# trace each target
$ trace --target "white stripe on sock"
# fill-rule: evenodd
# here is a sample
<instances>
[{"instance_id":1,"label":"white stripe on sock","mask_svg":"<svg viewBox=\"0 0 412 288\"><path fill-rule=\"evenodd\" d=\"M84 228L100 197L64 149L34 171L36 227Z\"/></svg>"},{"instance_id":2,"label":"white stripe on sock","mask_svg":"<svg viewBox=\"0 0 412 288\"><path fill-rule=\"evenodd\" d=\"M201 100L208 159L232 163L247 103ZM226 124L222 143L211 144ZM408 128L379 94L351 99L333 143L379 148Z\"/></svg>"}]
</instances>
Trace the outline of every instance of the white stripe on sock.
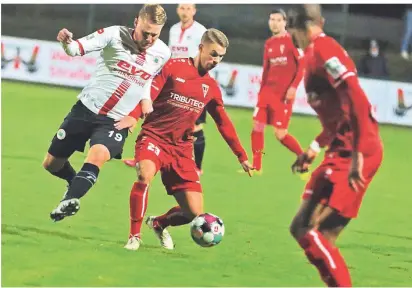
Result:
<instances>
[{"instance_id":1,"label":"white stripe on sock","mask_svg":"<svg viewBox=\"0 0 412 288\"><path fill-rule=\"evenodd\" d=\"M143 194L143 201L142 206L141 217L143 218L145 213L146 205L145 201L146 199L149 185L146 185L146 187Z\"/></svg>"},{"instance_id":2,"label":"white stripe on sock","mask_svg":"<svg viewBox=\"0 0 412 288\"><path fill-rule=\"evenodd\" d=\"M319 238L317 233L314 231L312 230L308 232L310 233L309 234L314 237L313 238L315 242L315 243L319 248L325 255L327 258L329 262L329 264L332 269L336 269L336 265L331 255L324 245L322 243Z\"/></svg>"}]
</instances>

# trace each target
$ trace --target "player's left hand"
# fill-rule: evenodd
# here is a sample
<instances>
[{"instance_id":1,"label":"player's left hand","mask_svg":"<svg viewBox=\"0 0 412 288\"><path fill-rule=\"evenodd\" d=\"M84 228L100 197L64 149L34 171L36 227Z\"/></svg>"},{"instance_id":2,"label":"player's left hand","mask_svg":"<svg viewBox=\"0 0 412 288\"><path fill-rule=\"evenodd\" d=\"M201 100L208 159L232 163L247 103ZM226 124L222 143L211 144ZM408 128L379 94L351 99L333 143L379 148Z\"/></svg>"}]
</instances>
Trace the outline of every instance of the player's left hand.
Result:
<instances>
[{"instance_id":1,"label":"player's left hand","mask_svg":"<svg viewBox=\"0 0 412 288\"><path fill-rule=\"evenodd\" d=\"M137 119L131 116L126 116L121 119L116 121L114 125L114 126L117 130L121 130L127 128L128 128L130 133L132 133L137 123Z\"/></svg>"},{"instance_id":2,"label":"player's left hand","mask_svg":"<svg viewBox=\"0 0 412 288\"><path fill-rule=\"evenodd\" d=\"M252 170L256 169L247 161L249 160L247 160L243 162L242 161L241 165L244 171L248 173L251 178L252 176Z\"/></svg>"},{"instance_id":3,"label":"player's left hand","mask_svg":"<svg viewBox=\"0 0 412 288\"><path fill-rule=\"evenodd\" d=\"M363 166L363 157L362 153L358 152L353 156L349 175L349 186L356 192L358 192L365 188L365 180L362 174Z\"/></svg>"},{"instance_id":4,"label":"player's left hand","mask_svg":"<svg viewBox=\"0 0 412 288\"><path fill-rule=\"evenodd\" d=\"M289 103L293 102L296 96L296 91L298 90L294 87L290 87L287 91L285 98L285 102L288 103Z\"/></svg>"},{"instance_id":5,"label":"player's left hand","mask_svg":"<svg viewBox=\"0 0 412 288\"><path fill-rule=\"evenodd\" d=\"M147 99L144 99L140 101L141 108L142 112L142 117L144 118L149 114L152 112L153 112L153 108L152 101Z\"/></svg>"}]
</instances>

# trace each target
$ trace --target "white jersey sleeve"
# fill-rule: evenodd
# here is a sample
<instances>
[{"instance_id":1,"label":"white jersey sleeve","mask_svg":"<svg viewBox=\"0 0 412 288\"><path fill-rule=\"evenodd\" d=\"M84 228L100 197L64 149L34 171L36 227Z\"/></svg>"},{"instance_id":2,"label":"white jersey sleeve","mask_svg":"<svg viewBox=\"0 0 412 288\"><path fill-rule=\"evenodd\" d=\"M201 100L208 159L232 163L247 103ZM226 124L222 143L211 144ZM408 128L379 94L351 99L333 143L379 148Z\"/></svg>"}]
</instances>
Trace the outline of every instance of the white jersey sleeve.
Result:
<instances>
[{"instance_id":1,"label":"white jersey sleeve","mask_svg":"<svg viewBox=\"0 0 412 288\"><path fill-rule=\"evenodd\" d=\"M113 26L109 27L100 29L95 32L91 34L71 42L69 45L62 43L62 45L66 53L71 56L82 56L85 54L96 51L100 51L110 44L112 40L119 37L119 31L118 26Z\"/></svg>"}]
</instances>

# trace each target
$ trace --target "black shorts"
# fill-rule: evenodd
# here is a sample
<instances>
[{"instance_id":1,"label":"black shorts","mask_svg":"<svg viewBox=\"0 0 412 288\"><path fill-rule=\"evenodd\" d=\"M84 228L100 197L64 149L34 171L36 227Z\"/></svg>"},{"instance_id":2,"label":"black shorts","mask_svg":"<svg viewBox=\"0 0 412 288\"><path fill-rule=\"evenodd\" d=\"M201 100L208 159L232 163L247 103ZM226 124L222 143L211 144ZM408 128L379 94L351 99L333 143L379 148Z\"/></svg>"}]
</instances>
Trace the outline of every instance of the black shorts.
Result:
<instances>
[{"instance_id":1,"label":"black shorts","mask_svg":"<svg viewBox=\"0 0 412 288\"><path fill-rule=\"evenodd\" d=\"M78 101L72 108L70 112L65 118L59 129L52 140L48 152L56 158L68 158L76 151L84 152L84 149L87 141L90 140L90 147L97 144L101 144L108 148L111 158L121 159L124 144L128 134L128 129L117 130L114 126L115 120L103 115L98 115L89 110L81 101Z\"/></svg>"}]
</instances>

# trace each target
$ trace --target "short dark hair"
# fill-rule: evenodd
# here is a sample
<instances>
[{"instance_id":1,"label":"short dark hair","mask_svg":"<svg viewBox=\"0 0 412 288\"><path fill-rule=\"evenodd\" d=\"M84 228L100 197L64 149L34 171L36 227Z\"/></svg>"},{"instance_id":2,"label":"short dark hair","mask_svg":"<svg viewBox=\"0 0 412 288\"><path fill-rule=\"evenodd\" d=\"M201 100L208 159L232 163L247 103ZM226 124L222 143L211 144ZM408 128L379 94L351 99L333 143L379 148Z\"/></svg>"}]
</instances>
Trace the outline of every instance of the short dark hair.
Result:
<instances>
[{"instance_id":1,"label":"short dark hair","mask_svg":"<svg viewBox=\"0 0 412 288\"><path fill-rule=\"evenodd\" d=\"M279 14L282 15L282 16L285 21L287 20L287 16L284 10L280 8L276 9L275 9L271 11L269 15L275 14Z\"/></svg>"},{"instance_id":2,"label":"short dark hair","mask_svg":"<svg viewBox=\"0 0 412 288\"><path fill-rule=\"evenodd\" d=\"M288 21L287 25L289 28L306 29L307 24L314 24L318 25L322 23L322 15L321 6L318 4L305 4L301 5L296 5L293 9L289 11L288 16Z\"/></svg>"}]
</instances>

